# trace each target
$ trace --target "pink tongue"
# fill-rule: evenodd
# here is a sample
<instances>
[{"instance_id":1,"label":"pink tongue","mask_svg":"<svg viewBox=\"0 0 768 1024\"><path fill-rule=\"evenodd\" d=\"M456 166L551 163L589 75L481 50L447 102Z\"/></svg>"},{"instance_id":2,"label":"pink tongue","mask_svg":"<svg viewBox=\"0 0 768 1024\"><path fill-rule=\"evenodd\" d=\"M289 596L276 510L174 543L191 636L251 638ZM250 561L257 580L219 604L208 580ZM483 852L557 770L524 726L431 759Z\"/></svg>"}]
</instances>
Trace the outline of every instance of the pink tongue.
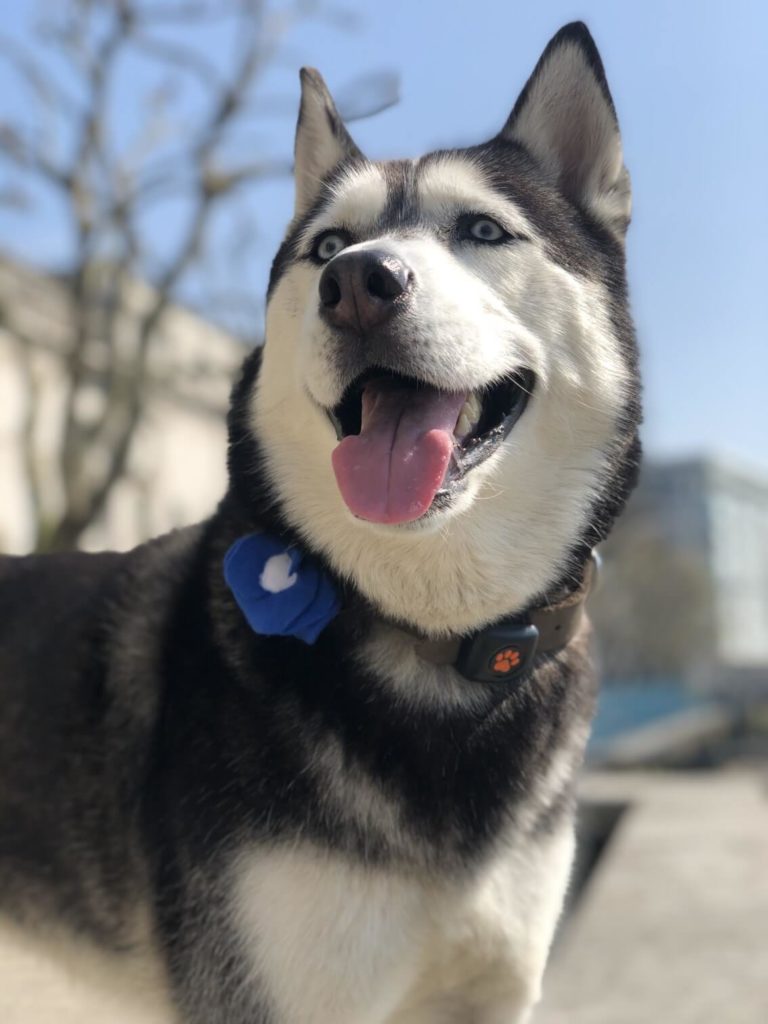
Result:
<instances>
[{"instance_id":1,"label":"pink tongue","mask_svg":"<svg viewBox=\"0 0 768 1024\"><path fill-rule=\"evenodd\" d=\"M393 524L415 520L427 511L444 479L454 446L453 432L467 394L442 392L426 387L417 391L398 387L383 381L374 381L365 387L362 399L362 428L360 434L347 436L334 450L332 460L338 486L345 503L356 516L375 522Z\"/></svg>"}]
</instances>

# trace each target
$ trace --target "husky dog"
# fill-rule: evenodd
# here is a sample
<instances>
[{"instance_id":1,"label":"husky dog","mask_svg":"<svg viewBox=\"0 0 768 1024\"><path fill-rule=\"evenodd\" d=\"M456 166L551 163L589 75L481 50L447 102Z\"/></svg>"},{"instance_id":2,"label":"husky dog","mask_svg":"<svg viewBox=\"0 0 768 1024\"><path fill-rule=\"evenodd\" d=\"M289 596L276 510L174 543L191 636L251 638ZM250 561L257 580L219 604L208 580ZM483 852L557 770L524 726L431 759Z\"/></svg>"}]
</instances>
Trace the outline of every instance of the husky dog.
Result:
<instances>
[{"instance_id":1,"label":"husky dog","mask_svg":"<svg viewBox=\"0 0 768 1024\"><path fill-rule=\"evenodd\" d=\"M615 112L597 50L585 26L573 23L552 39L499 135L482 145L384 164L366 159L347 133L319 74L305 69L296 141L296 208L271 272L265 347L249 356L234 391L230 418L229 489L212 519L127 552L6 558L0 564L0 885L6 914L47 936L54 920L124 964L153 949L169 994L168 1018L194 1024L507 1024L527 1020L536 1001L572 858L573 780L585 746L595 691L584 620L562 610L581 608L590 551L605 536L634 482L639 456L639 394L635 342L627 305L623 251L631 199ZM335 596L314 639L254 627L248 602L223 577L224 558L253 536L283 548L257 578L268 597L293 586L299 557ZM494 653L492 663L466 661L469 650Z\"/></svg>"}]
</instances>

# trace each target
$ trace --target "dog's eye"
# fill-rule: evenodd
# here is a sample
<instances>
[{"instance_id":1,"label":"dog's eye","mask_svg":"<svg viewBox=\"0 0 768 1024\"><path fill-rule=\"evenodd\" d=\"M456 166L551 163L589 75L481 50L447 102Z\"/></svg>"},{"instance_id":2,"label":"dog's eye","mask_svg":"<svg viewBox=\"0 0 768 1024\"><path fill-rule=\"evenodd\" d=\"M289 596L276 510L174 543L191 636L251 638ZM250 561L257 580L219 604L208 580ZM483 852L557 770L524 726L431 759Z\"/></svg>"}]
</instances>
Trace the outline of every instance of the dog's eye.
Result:
<instances>
[{"instance_id":1,"label":"dog's eye","mask_svg":"<svg viewBox=\"0 0 768 1024\"><path fill-rule=\"evenodd\" d=\"M507 234L501 226L493 220L487 217L473 217L468 219L464 227L467 236L479 241L486 242L497 242L507 237Z\"/></svg>"},{"instance_id":2,"label":"dog's eye","mask_svg":"<svg viewBox=\"0 0 768 1024\"><path fill-rule=\"evenodd\" d=\"M338 232L330 231L321 235L315 242L312 251L312 255L320 261L327 262L344 249L349 243L348 239L343 235Z\"/></svg>"}]
</instances>

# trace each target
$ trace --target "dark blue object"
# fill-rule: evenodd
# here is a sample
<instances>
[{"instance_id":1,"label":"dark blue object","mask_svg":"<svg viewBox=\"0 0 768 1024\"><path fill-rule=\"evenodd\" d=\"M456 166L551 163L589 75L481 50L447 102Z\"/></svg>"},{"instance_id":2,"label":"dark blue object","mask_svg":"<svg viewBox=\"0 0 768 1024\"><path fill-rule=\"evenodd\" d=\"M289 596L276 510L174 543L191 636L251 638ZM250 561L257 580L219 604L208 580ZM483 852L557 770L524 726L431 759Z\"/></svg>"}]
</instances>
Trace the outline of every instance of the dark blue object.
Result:
<instances>
[{"instance_id":1,"label":"dark blue object","mask_svg":"<svg viewBox=\"0 0 768 1024\"><path fill-rule=\"evenodd\" d=\"M266 534L251 534L237 540L228 550L224 559L224 578L253 631L262 635L294 636L309 644L313 644L323 629L338 614L340 603L332 583L325 573L299 549Z\"/></svg>"}]
</instances>

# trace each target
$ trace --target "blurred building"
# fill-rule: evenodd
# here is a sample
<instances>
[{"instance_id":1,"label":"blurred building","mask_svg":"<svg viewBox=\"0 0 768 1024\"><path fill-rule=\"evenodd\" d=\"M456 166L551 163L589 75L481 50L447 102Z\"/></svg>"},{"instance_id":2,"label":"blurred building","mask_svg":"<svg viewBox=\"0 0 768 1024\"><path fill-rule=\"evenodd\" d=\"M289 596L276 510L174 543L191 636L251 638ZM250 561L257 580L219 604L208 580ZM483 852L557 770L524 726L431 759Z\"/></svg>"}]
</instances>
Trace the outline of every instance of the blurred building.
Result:
<instances>
[{"instance_id":1,"label":"blurred building","mask_svg":"<svg viewBox=\"0 0 768 1024\"><path fill-rule=\"evenodd\" d=\"M708 627L712 654L721 667L742 670L745 679L751 670L763 681L768 663L768 474L738 466L719 458L704 457L665 462L648 462L644 468L640 485L633 503L635 516L652 526L671 548L688 553L705 567L710 578L712 595ZM660 587L664 586L663 571L658 582Z\"/></svg>"},{"instance_id":2,"label":"blurred building","mask_svg":"<svg viewBox=\"0 0 768 1024\"><path fill-rule=\"evenodd\" d=\"M83 547L126 549L151 536L210 515L226 488L226 412L231 384L244 355L244 346L236 339L182 307L173 306L164 314L150 348L147 385L138 427L131 446L126 474L115 484L103 512L83 536ZM50 463L50 487L56 487L56 454L66 395L66 361L72 332L65 290L59 279L0 257L0 551L28 552L34 536L34 514L26 481L24 444L33 444L40 464ZM4 328L4 311L11 312L25 339L23 351L18 337ZM35 437L27 437L30 402L37 408ZM148 288L136 283L136 309L147 300ZM109 402L109 396L94 391L93 402ZM126 345L131 343L131 322L125 325Z\"/></svg>"}]
</instances>

